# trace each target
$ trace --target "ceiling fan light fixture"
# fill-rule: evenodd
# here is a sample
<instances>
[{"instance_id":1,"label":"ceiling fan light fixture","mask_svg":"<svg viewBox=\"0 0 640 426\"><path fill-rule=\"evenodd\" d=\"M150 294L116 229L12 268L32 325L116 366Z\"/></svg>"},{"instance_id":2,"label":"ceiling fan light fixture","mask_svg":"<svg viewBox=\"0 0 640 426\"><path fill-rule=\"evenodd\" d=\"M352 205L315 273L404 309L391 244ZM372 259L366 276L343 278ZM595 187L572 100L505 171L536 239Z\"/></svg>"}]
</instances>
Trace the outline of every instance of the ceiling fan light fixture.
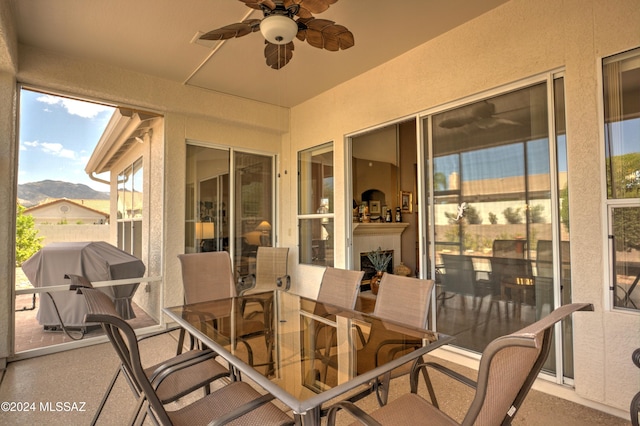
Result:
<instances>
[{"instance_id":1,"label":"ceiling fan light fixture","mask_svg":"<svg viewBox=\"0 0 640 426\"><path fill-rule=\"evenodd\" d=\"M286 16L274 14L265 17L260 23L260 30L264 38L271 43L276 44L286 44L292 41L298 32L298 25L294 20Z\"/></svg>"}]
</instances>

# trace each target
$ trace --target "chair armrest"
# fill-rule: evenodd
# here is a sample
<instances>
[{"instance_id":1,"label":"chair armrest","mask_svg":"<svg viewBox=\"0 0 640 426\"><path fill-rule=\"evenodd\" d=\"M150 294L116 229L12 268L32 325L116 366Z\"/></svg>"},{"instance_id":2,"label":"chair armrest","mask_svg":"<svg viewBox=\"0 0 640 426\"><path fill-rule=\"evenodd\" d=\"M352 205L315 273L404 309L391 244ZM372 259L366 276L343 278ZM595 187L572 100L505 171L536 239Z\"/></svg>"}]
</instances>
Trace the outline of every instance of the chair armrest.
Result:
<instances>
[{"instance_id":1,"label":"chair armrest","mask_svg":"<svg viewBox=\"0 0 640 426\"><path fill-rule=\"evenodd\" d=\"M208 426L212 426L225 425L247 413L269 402L275 398L272 394L266 394L262 396L244 404L234 410L219 418L208 424Z\"/></svg>"},{"instance_id":2,"label":"chair armrest","mask_svg":"<svg viewBox=\"0 0 640 426\"><path fill-rule=\"evenodd\" d=\"M177 331L183 329L179 326L173 326L175 327L170 327L166 329L148 334L146 334L142 336L137 339L138 342L141 342L150 338L156 337L170 332Z\"/></svg>"},{"instance_id":3,"label":"chair armrest","mask_svg":"<svg viewBox=\"0 0 640 426\"><path fill-rule=\"evenodd\" d=\"M243 277L239 277L238 280L237 287L238 295L242 296L246 291L256 286L256 277L253 273Z\"/></svg>"},{"instance_id":4,"label":"chair armrest","mask_svg":"<svg viewBox=\"0 0 640 426\"><path fill-rule=\"evenodd\" d=\"M440 364L432 362L425 362L427 363L420 364L416 366L416 370L422 367L430 367L453 379L458 381L474 389L477 387L477 382L463 375ZM414 374L418 374L414 372Z\"/></svg>"},{"instance_id":5,"label":"chair armrest","mask_svg":"<svg viewBox=\"0 0 640 426\"><path fill-rule=\"evenodd\" d=\"M154 388L157 389L164 380L171 375L179 371L197 364L209 359L215 358L217 356L213 351L205 350L194 354L186 359L174 360L164 363L155 370L149 378L149 380Z\"/></svg>"},{"instance_id":6,"label":"chair armrest","mask_svg":"<svg viewBox=\"0 0 640 426\"><path fill-rule=\"evenodd\" d=\"M350 402L346 401L342 401L331 406L328 412L327 422L327 426L334 426L335 424L337 411L343 409L357 419L361 423L368 426L382 426L379 422L365 412L354 404Z\"/></svg>"},{"instance_id":7,"label":"chair armrest","mask_svg":"<svg viewBox=\"0 0 640 426\"><path fill-rule=\"evenodd\" d=\"M435 392L426 368L430 367L437 371L466 385L475 390L478 384L473 380L437 363L431 362L426 362L424 363L416 363L412 368L410 375L410 391L417 394L419 372L422 371L427 389L431 399L431 403L437 408L439 408Z\"/></svg>"},{"instance_id":8,"label":"chair armrest","mask_svg":"<svg viewBox=\"0 0 640 426\"><path fill-rule=\"evenodd\" d=\"M149 380L155 388L167 377L175 372L199 363L203 361L217 357L216 353L209 349L201 350L188 352L178 359L178 357L173 358L159 365L149 376Z\"/></svg>"}]
</instances>

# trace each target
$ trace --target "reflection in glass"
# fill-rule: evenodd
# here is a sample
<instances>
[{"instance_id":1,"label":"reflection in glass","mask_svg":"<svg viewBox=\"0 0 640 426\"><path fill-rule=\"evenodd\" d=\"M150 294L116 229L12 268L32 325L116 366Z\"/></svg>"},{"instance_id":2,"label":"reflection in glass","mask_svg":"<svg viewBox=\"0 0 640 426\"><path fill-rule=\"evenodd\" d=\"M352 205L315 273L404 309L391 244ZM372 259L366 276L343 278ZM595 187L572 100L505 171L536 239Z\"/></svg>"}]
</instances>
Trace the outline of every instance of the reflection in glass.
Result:
<instances>
[{"instance_id":1,"label":"reflection in glass","mask_svg":"<svg viewBox=\"0 0 640 426\"><path fill-rule=\"evenodd\" d=\"M313 219L300 219L299 223L301 247L301 263L327 266L333 266L333 218L315 218ZM302 243L303 241L307 242L303 247Z\"/></svg>"},{"instance_id":2,"label":"reflection in glass","mask_svg":"<svg viewBox=\"0 0 640 426\"><path fill-rule=\"evenodd\" d=\"M255 262L258 246L274 246L274 161L272 156L268 156L234 151L233 156L233 169L234 187L231 189L230 166L232 156L230 150L192 145L187 145L185 208L185 252L229 251L232 257L236 278L255 273Z\"/></svg>"},{"instance_id":3,"label":"reflection in glass","mask_svg":"<svg viewBox=\"0 0 640 426\"><path fill-rule=\"evenodd\" d=\"M637 288L640 280L640 207L618 207L612 209L612 247L614 274L614 307L637 310L640 306L640 292Z\"/></svg>"},{"instance_id":4,"label":"reflection in glass","mask_svg":"<svg viewBox=\"0 0 640 426\"><path fill-rule=\"evenodd\" d=\"M117 219L118 247L128 253L140 258L142 257L142 223L144 194L143 175L143 163L141 157L118 174L117 193Z\"/></svg>"},{"instance_id":5,"label":"reflection in glass","mask_svg":"<svg viewBox=\"0 0 640 426\"><path fill-rule=\"evenodd\" d=\"M640 196L640 112L640 48L603 59L604 115L606 161L608 200L617 200L609 205L609 230L611 245L611 281L613 308L637 310L640 305L636 288L640 279L640 211L638 200Z\"/></svg>"},{"instance_id":6,"label":"reflection in glass","mask_svg":"<svg viewBox=\"0 0 640 426\"><path fill-rule=\"evenodd\" d=\"M561 192L552 188L552 177L557 178L557 188L566 188L566 163L556 172L550 154L547 84L543 82L532 86L433 115L425 119L425 128L431 119L431 130L433 198L433 218L435 230L434 252L437 282L437 330L457 337L454 344L480 353L493 338L518 330L547 314L555 307L556 263L560 249L552 228L558 203L550 195ZM568 226L562 236L568 255ZM564 111L564 104L556 99L555 109ZM564 125L556 130L564 136ZM557 153L559 157L566 161L566 154ZM556 368L552 361L549 370Z\"/></svg>"},{"instance_id":7,"label":"reflection in glass","mask_svg":"<svg viewBox=\"0 0 640 426\"><path fill-rule=\"evenodd\" d=\"M228 215L229 193L229 150L209 148L200 146L187 145L187 153L186 168L187 172L185 210L185 253L229 250L229 228Z\"/></svg>"},{"instance_id":8,"label":"reflection in glass","mask_svg":"<svg viewBox=\"0 0 640 426\"><path fill-rule=\"evenodd\" d=\"M603 63L605 141L607 176L608 198L615 199L640 197L640 129L640 48L630 52L605 59Z\"/></svg>"},{"instance_id":9,"label":"reflection in glass","mask_svg":"<svg viewBox=\"0 0 640 426\"><path fill-rule=\"evenodd\" d=\"M237 273L241 276L255 273L255 265L258 247L263 246L273 246L275 240L274 236L273 204L274 200L273 185L273 157L247 153L235 153L235 213L236 247L234 258Z\"/></svg>"},{"instance_id":10,"label":"reflection in glass","mask_svg":"<svg viewBox=\"0 0 640 426\"><path fill-rule=\"evenodd\" d=\"M334 192L333 165L333 144L326 144L312 149L299 152L298 159L299 180L298 184L299 192L298 200L300 259L300 263L328 266L334 266L333 249L334 244L333 233ZM303 216L313 216L311 219Z\"/></svg>"}]
</instances>

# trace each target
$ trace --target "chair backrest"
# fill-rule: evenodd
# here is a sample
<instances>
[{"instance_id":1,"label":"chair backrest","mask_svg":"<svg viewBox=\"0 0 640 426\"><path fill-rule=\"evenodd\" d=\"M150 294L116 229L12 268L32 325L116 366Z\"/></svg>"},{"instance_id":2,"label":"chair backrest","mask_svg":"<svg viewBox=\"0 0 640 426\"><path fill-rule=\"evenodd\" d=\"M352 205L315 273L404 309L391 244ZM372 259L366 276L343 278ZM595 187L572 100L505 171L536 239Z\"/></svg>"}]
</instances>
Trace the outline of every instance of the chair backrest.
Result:
<instances>
[{"instance_id":1,"label":"chair backrest","mask_svg":"<svg viewBox=\"0 0 640 426\"><path fill-rule=\"evenodd\" d=\"M374 310L374 315L382 318L387 319L411 326L425 329L427 325L429 304L434 284L433 280L420 279L385 273L381 280Z\"/></svg>"},{"instance_id":2,"label":"chair backrest","mask_svg":"<svg viewBox=\"0 0 640 426\"><path fill-rule=\"evenodd\" d=\"M317 301L330 304L350 309L354 309L356 304L359 287L364 275L364 271L359 271L340 269L331 267L327 267L324 273L321 283Z\"/></svg>"},{"instance_id":3,"label":"chair backrest","mask_svg":"<svg viewBox=\"0 0 640 426\"><path fill-rule=\"evenodd\" d=\"M493 257L489 258L491 265L491 275L494 282L499 285L503 280L512 281L517 277L526 278L532 278L533 276L531 261L528 259L501 257Z\"/></svg>"},{"instance_id":4,"label":"chair backrest","mask_svg":"<svg viewBox=\"0 0 640 426\"><path fill-rule=\"evenodd\" d=\"M576 311L593 311L593 305L588 303L575 303L559 307L542 319L512 334L500 337L489 343L481 357L478 374L476 393L462 424L467 425L497 425L513 417L519 408L545 362L550 348L554 325Z\"/></svg>"},{"instance_id":5,"label":"chair backrest","mask_svg":"<svg viewBox=\"0 0 640 426\"><path fill-rule=\"evenodd\" d=\"M258 247L256 261L256 282L255 286L245 293L252 293L273 290L277 289L277 278L287 275L287 264L289 248L285 247L262 247Z\"/></svg>"},{"instance_id":6,"label":"chair backrest","mask_svg":"<svg viewBox=\"0 0 640 426\"><path fill-rule=\"evenodd\" d=\"M100 323L113 346L135 387L145 396L160 424L170 426L171 422L159 398L155 392L144 371L141 361L137 339L134 331L130 325L118 315L113 302L107 295L96 289L82 288L87 306L87 313L85 317L85 322Z\"/></svg>"},{"instance_id":7,"label":"chair backrest","mask_svg":"<svg viewBox=\"0 0 640 426\"><path fill-rule=\"evenodd\" d=\"M236 291L229 253L225 251L209 252L184 254L178 255L181 264L185 303L189 304L232 297L236 295Z\"/></svg>"},{"instance_id":8,"label":"chair backrest","mask_svg":"<svg viewBox=\"0 0 640 426\"><path fill-rule=\"evenodd\" d=\"M474 288L475 276L476 275L471 257L464 255L441 254L441 257L445 271L442 277L445 287L445 291L450 292L468 295L475 294Z\"/></svg>"},{"instance_id":9,"label":"chair backrest","mask_svg":"<svg viewBox=\"0 0 640 426\"><path fill-rule=\"evenodd\" d=\"M550 278L553 277L553 248L551 240L538 240L536 251L536 262L537 276ZM560 247L563 273L570 273L570 245L569 241L560 241Z\"/></svg>"}]
</instances>

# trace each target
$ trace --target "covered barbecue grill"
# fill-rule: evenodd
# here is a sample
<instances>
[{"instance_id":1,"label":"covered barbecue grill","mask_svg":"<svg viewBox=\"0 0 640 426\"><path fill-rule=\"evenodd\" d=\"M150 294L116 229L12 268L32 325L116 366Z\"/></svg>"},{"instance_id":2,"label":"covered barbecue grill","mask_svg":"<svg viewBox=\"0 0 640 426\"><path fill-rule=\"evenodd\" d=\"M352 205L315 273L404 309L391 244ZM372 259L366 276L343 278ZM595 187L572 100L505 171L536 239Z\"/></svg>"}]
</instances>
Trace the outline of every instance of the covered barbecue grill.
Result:
<instances>
[{"instance_id":1,"label":"covered barbecue grill","mask_svg":"<svg viewBox=\"0 0 640 426\"><path fill-rule=\"evenodd\" d=\"M66 275L70 274L83 276L91 282L143 277L146 268L141 260L105 242L62 242L48 244L23 263L22 268L26 276L34 287L43 287L71 284L70 279ZM56 306L65 327L84 327L84 317L86 310L84 296L73 291L51 292L55 302L55 307L50 298L44 292L40 296L40 306L36 317L40 324L46 327L61 325L55 310ZM99 288L114 300L118 313L125 319L136 318L130 303L139 283L117 286Z\"/></svg>"}]
</instances>

